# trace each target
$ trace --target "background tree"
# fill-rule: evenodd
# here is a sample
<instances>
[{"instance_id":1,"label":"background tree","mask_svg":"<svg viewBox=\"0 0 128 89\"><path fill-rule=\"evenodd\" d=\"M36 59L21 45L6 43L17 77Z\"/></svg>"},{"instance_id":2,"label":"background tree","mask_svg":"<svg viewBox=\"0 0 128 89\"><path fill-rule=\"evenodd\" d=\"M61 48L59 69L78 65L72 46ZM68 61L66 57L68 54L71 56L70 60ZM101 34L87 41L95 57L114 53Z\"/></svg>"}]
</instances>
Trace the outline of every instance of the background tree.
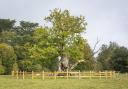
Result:
<instances>
[{"instance_id":1,"label":"background tree","mask_svg":"<svg viewBox=\"0 0 128 89\"><path fill-rule=\"evenodd\" d=\"M13 29L15 24L15 20L5 19L0 19L0 32L7 31L9 31Z\"/></svg>"},{"instance_id":2,"label":"background tree","mask_svg":"<svg viewBox=\"0 0 128 89\"><path fill-rule=\"evenodd\" d=\"M108 45L102 45L101 49L98 55L97 60L99 63L97 64L101 64L101 69L104 70L111 70L110 63L109 62L111 59L112 54L113 55L115 49L119 47L118 46L115 42L110 42L110 44Z\"/></svg>"},{"instance_id":3,"label":"background tree","mask_svg":"<svg viewBox=\"0 0 128 89\"><path fill-rule=\"evenodd\" d=\"M24 35L32 35L32 34L35 29L36 28L37 28L39 24L37 23L35 23L27 21L20 21L20 26L16 26L15 29L16 33L23 36Z\"/></svg>"},{"instance_id":4,"label":"background tree","mask_svg":"<svg viewBox=\"0 0 128 89\"><path fill-rule=\"evenodd\" d=\"M13 65L16 61L16 56L14 52L14 50L10 45L3 43L1 44L0 45L0 62L1 64L0 65L4 67L5 71L5 75L6 74L12 73L11 72L13 68Z\"/></svg>"},{"instance_id":5,"label":"background tree","mask_svg":"<svg viewBox=\"0 0 128 89\"><path fill-rule=\"evenodd\" d=\"M12 35L13 36L14 36L14 32L13 34L12 29L13 29L15 24L15 20L5 19L0 19L0 42L3 43L1 42L7 43L11 42Z\"/></svg>"},{"instance_id":6,"label":"background tree","mask_svg":"<svg viewBox=\"0 0 128 89\"><path fill-rule=\"evenodd\" d=\"M49 29L44 27L45 28L40 27L42 28L37 28L33 34L33 38L35 41L35 43L31 49L30 47L30 54L34 64L37 65L41 64L40 65L42 66L43 70L50 70L52 71L55 70L53 71L57 70L57 58L56 60L57 54L57 50L54 43L53 42L51 34Z\"/></svg>"},{"instance_id":7,"label":"background tree","mask_svg":"<svg viewBox=\"0 0 128 89\"><path fill-rule=\"evenodd\" d=\"M31 68L30 69L30 64L33 68L32 63L29 53L29 49L34 43L34 41L32 35L34 31L38 26L38 23L35 23L27 21L20 21L20 25L19 26L15 26L15 28L13 30L16 34L14 38L13 39L14 47L13 45L16 55L17 55L17 59L18 65L21 71L22 70L27 70L29 71L33 69Z\"/></svg>"},{"instance_id":8,"label":"background tree","mask_svg":"<svg viewBox=\"0 0 128 89\"><path fill-rule=\"evenodd\" d=\"M110 42L110 44L108 45L104 45L102 46L101 51L98 55L97 60L97 64L99 64L101 68L99 69L104 70L113 70L117 71L124 72L128 71L128 66L127 68L128 64L128 49L127 48L118 46L118 44L114 42Z\"/></svg>"},{"instance_id":9,"label":"background tree","mask_svg":"<svg viewBox=\"0 0 128 89\"><path fill-rule=\"evenodd\" d=\"M110 63L111 68L116 71L124 72L128 72L128 49L124 47L120 47L116 49L115 50L111 58Z\"/></svg>"}]
</instances>

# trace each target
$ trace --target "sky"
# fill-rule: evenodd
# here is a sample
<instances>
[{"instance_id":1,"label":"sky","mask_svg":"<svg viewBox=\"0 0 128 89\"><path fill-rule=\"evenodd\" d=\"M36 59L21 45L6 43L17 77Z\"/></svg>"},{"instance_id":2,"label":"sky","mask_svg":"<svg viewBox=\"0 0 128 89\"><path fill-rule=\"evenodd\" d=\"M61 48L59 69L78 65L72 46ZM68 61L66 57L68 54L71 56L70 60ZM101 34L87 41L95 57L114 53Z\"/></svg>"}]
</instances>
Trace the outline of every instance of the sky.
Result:
<instances>
[{"instance_id":1,"label":"sky","mask_svg":"<svg viewBox=\"0 0 128 89\"><path fill-rule=\"evenodd\" d=\"M120 46L124 46L128 48L128 5L128 0L0 0L0 18L4 18L7 19L7 18L11 19L15 19L16 21L20 21L22 20L36 22L40 23L40 25L44 25L46 22L44 21L44 17L49 15L50 11L48 10L52 10L55 8L59 8L63 10L67 9L70 11L71 15L80 16L80 15L85 16L86 20L88 24L86 29L86 33L83 35L88 41L91 47L93 48L98 38L100 41L97 48L97 49L103 44L109 44L110 41L115 42L117 42Z\"/></svg>"}]
</instances>

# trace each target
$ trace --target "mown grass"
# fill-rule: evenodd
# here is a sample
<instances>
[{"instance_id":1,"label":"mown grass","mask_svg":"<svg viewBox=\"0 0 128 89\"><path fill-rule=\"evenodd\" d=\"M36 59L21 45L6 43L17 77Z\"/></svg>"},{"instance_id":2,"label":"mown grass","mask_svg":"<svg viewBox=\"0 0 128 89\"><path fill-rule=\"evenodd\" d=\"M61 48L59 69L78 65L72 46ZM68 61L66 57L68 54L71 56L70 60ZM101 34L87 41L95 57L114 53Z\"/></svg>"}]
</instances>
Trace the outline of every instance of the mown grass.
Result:
<instances>
[{"instance_id":1,"label":"mown grass","mask_svg":"<svg viewBox=\"0 0 128 89\"><path fill-rule=\"evenodd\" d=\"M25 80L21 79L15 79L10 76L0 76L0 89L128 89L128 77L124 75L121 75L117 78L109 79L105 80L107 79L67 79L69 80L65 79L44 79L46 80L38 79L23 79Z\"/></svg>"}]
</instances>

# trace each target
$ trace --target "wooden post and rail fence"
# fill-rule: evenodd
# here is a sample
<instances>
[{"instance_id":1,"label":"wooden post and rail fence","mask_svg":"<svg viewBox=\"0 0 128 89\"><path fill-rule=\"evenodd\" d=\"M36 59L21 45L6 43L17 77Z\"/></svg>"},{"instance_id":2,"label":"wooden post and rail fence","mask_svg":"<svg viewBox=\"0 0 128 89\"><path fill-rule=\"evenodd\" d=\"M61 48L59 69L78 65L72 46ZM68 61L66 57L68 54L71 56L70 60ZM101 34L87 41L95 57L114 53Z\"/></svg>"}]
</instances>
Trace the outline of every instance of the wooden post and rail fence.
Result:
<instances>
[{"instance_id":1,"label":"wooden post and rail fence","mask_svg":"<svg viewBox=\"0 0 128 89\"><path fill-rule=\"evenodd\" d=\"M69 71L63 72L56 72L58 71L54 72L47 72L43 71L41 72L37 72L31 71L33 72L19 71L12 71L12 77L18 79L29 79L27 78L32 79L37 79L37 78L45 80L43 79L58 79L62 78L69 79L75 78L80 79L87 78L91 79L96 78L102 79L103 78L107 79L116 77L115 76L115 71L106 71L102 72L104 71L100 72L102 71L97 72L93 71L81 72L80 71L74 72Z\"/></svg>"}]
</instances>

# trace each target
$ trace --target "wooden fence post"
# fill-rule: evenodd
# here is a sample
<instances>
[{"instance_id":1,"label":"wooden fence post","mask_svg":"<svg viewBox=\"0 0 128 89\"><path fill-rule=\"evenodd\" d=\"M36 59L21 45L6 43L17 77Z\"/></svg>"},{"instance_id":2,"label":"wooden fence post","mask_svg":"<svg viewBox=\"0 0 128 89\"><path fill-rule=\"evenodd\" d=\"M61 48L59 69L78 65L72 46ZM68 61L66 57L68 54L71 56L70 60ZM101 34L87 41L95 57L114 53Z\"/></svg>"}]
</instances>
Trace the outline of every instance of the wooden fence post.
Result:
<instances>
[{"instance_id":1,"label":"wooden fence post","mask_svg":"<svg viewBox=\"0 0 128 89\"><path fill-rule=\"evenodd\" d=\"M109 71L109 75L111 79L111 71Z\"/></svg>"},{"instance_id":2,"label":"wooden fence post","mask_svg":"<svg viewBox=\"0 0 128 89\"><path fill-rule=\"evenodd\" d=\"M91 71L89 72L90 74L89 75L91 80L92 76Z\"/></svg>"},{"instance_id":3,"label":"wooden fence post","mask_svg":"<svg viewBox=\"0 0 128 89\"><path fill-rule=\"evenodd\" d=\"M13 70L11 74L12 76L13 78L14 76L14 72Z\"/></svg>"},{"instance_id":4,"label":"wooden fence post","mask_svg":"<svg viewBox=\"0 0 128 89\"><path fill-rule=\"evenodd\" d=\"M21 74L21 73L19 70L19 78Z\"/></svg>"},{"instance_id":5,"label":"wooden fence post","mask_svg":"<svg viewBox=\"0 0 128 89\"><path fill-rule=\"evenodd\" d=\"M23 80L25 78L24 75L25 75L23 70L22 74L23 76Z\"/></svg>"},{"instance_id":6,"label":"wooden fence post","mask_svg":"<svg viewBox=\"0 0 128 89\"><path fill-rule=\"evenodd\" d=\"M58 77L58 71L56 71L56 80Z\"/></svg>"},{"instance_id":7,"label":"wooden fence post","mask_svg":"<svg viewBox=\"0 0 128 89\"><path fill-rule=\"evenodd\" d=\"M42 78L44 81L44 71L42 71Z\"/></svg>"},{"instance_id":8,"label":"wooden fence post","mask_svg":"<svg viewBox=\"0 0 128 89\"><path fill-rule=\"evenodd\" d=\"M34 79L34 72L32 70L32 79Z\"/></svg>"},{"instance_id":9,"label":"wooden fence post","mask_svg":"<svg viewBox=\"0 0 128 89\"><path fill-rule=\"evenodd\" d=\"M113 78L116 78L115 71L113 71Z\"/></svg>"},{"instance_id":10,"label":"wooden fence post","mask_svg":"<svg viewBox=\"0 0 128 89\"><path fill-rule=\"evenodd\" d=\"M113 72L111 71L110 70L111 78L113 78Z\"/></svg>"},{"instance_id":11,"label":"wooden fence post","mask_svg":"<svg viewBox=\"0 0 128 89\"><path fill-rule=\"evenodd\" d=\"M99 72L100 74L100 80L101 78L101 71Z\"/></svg>"},{"instance_id":12,"label":"wooden fence post","mask_svg":"<svg viewBox=\"0 0 128 89\"><path fill-rule=\"evenodd\" d=\"M107 71L105 71L105 76L107 80L108 75Z\"/></svg>"},{"instance_id":13,"label":"wooden fence post","mask_svg":"<svg viewBox=\"0 0 128 89\"><path fill-rule=\"evenodd\" d=\"M18 72L19 71L16 71L17 75L16 73L17 79L19 79Z\"/></svg>"},{"instance_id":14,"label":"wooden fence post","mask_svg":"<svg viewBox=\"0 0 128 89\"><path fill-rule=\"evenodd\" d=\"M56 70L54 73L54 77L56 80Z\"/></svg>"},{"instance_id":15,"label":"wooden fence post","mask_svg":"<svg viewBox=\"0 0 128 89\"><path fill-rule=\"evenodd\" d=\"M67 71L67 80L68 78L68 69Z\"/></svg>"},{"instance_id":16,"label":"wooden fence post","mask_svg":"<svg viewBox=\"0 0 128 89\"><path fill-rule=\"evenodd\" d=\"M79 80L81 78L80 69L79 71Z\"/></svg>"},{"instance_id":17,"label":"wooden fence post","mask_svg":"<svg viewBox=\"0 0 128 89\"><path fill-rule=\"evenodd\" d=\"M91 70L91 78L93 78L94 74L93 70L92 72Z\"/></svg>"}]
</instances>

